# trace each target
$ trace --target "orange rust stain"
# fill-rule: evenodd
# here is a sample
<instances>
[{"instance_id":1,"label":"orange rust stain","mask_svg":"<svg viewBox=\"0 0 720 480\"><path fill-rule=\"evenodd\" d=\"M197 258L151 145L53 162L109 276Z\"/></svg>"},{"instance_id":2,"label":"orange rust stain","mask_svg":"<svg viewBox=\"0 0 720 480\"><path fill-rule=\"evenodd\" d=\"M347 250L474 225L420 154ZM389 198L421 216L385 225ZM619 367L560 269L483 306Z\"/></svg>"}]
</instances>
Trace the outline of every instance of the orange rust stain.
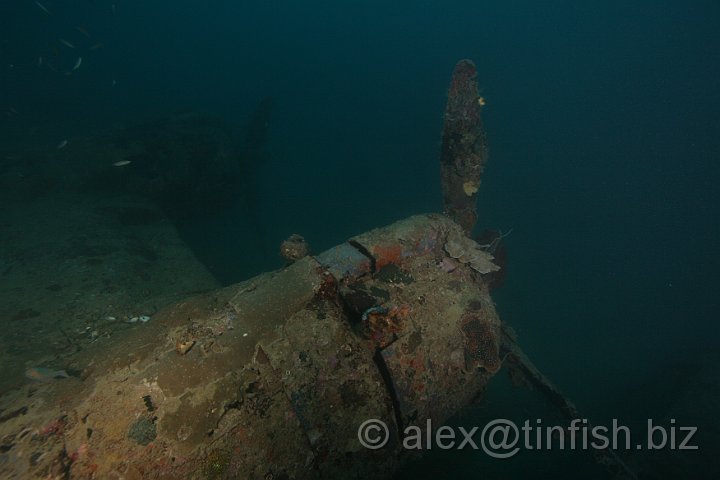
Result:
<instances>
[{"instance_id":1,"label":"orange rust stain","mask_svg":"<svg viewBox=\"0 0 720 480\"><path fill-rule=\"evenodd\" d=\"M426 371L425 363L424 361L424 357L423 359L421 354L417 356L412 358L410 363L410 367L414 369L416 373L421 373L425 371Z\"/></svg>"},{"instance_id":2,"label":"orange rust stain","mask_svg":"<svg viewBox=\"0 0 720 480\"><path fill-rule=\"evenodd\" d=\"M386 340L391 342L391 338L386 338L403 331L405 321L409 316L411 309L409 305L404 304L399 306L394 306L386 313L374 312L368 313L368 325L370 330L373 334L373 338L380 341Z\"/></svg>"},{"instance_id":3,"label":"orange rust stain","mask_svg":"<svg viewBox=\"0 0 720 480\"><path fill-rule=\"evenodd\" d=\"M386 246L377 245L373 247L373 255L376 260L376 268L379 269L391 263L400 264L402 260L402 245L398 244Z\"/></svg>"},{"instance_id":4,"label":"orange rust stain","mask_svg":"<svg viewBox=\"0 0 720 480\"><path fill-rule=\"evenodd\" d=\"M389 316L398 319L400 323L407 318L411 312L411 308L409 304L404 304L392 307L388 315Z\"/></svg>"}]
</instances>

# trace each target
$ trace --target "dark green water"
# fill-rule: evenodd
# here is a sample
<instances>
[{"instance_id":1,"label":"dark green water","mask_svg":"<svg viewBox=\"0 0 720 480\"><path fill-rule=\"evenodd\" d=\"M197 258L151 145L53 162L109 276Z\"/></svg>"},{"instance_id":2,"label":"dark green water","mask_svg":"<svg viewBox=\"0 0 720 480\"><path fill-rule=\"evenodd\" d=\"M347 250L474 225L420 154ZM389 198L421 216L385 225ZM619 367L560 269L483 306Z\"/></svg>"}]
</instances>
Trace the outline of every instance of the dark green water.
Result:
<instances>
[{"instance_id":1,"label":"dark green water","mask_svg":"<svg viewBox=\"0 0 720 480\"><path fill-rule=\"evenodd\" d=\"M516 328L522 345L535 361L590 418L624 418L629 425L666 416L671 405L690 412L686 392L703 382L693 380L718 345L718 289L720 285L720 89L720 7L717 2L606 2L596 5L574 2L329 2L115 2L100 0L92 2L45 2L54 15L46 15L32 2L4 2L0 8L1 125L8 144L32 129L52 146L65 137L186 108L204 111L242 125L263 96L273 96L275 106L265 160L258 166L253 205L237 205L183 225L182 232L204 262L226 284L280 266L278 243L292 233L301 233L318 252L362 231L417 213L440 209L438 151L447 83L456 60L470 57L478 67L491 155L480 194L480 226L514 231L506 240L509 253L507 282L495 295L502 319ZM487 471L490 478L537 478L532 472L566 478L604 478L584 456L525 454L505 464L478 458L479 452L435 454L403 478L417 478L428 472L451 472L455 477ZM536 399L505 386L502 379L486 405L460 419L480 423L497 416L536 418L550 413ZM717 445L717 419L704 417L711 444ZM71 75L63 75L82 55L82 66ZM711 381L703 391L718 405ZM39 56L59 71L37 67ZM59 37L76 46L73 52L58 42Z\"/></svg>"}]
</instances>

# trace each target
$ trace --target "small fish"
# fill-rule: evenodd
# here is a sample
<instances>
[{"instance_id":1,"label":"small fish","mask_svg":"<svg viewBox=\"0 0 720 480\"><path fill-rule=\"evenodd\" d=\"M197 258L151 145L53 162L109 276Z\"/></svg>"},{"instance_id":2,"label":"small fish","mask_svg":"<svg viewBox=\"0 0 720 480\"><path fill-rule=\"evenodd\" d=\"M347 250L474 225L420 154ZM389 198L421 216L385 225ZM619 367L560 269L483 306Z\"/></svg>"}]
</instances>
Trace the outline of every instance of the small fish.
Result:
<instances>
[{"instance_id":1,"label":"small fish","mask_svg":"<svg viewBox=\"0 0 720 480\"><path fill-rule=\"evenodd\" d=\"M45 383L58 379L64 379L69 378L68 373L64 370L52 370L47 368L41 367L34 367L26 370L25 375L29 379Z\"/></svg>"},{"instance_id":2,"label":"small fish","mask_svg":"<svg viewBox=\"0 0 720 480\"><path fill-rule=\"evenodd\" d=\"M105 45L102 43L98 43L89 47L89 50L97 50L103 47Z\"/></svg>"},{"instance_id":3,"label":"small fish","mask_svg":"<svg viewBox=\"0 0 720 480\"><path fill-rule=\"evenodd\" d=\"M68 141L67 140L63 140L57 145L56 149L59 150L60 150L66 147L68 143Z\"/></svg>"},{"instance_id":4,"label":"small fish","mask_svg":"<svg viewBox=\"0 0 720 480\"><path fill-rule=\"evenodd\" d=\"M41 3L37 1L33 2L42 10L48 15L51 15L51 12Z\"/></svg>"},{"instance_id":5,"label":"small fish","mask_svg":"<svg viewBox=\"0 0 720 480\"><path fill-rule=\"evenodd\" d=\"M60 38L59 41L61 43L67 47L73 49L76 47L71 43L64 39Z\"/></svg>"},{"instance_id":6,"label":"small fish","mask_svg":"<svg viewBox=\"0 0 720 480\"><path fill-rule=\"evenodd\" d=\"M37 63L38 67L41 67L43 64L43 57L41 56L39 57L38 58Z\"/></svg>"},{"instance_id":7,"label":"small fish","mask_svg":"<svg viewBox=\"0 0 720 480\"><path fill-rule=\"evenodd\" d=\"M81 65L83 60L82 57L78 57L78 58L71 71L76 71Z\"/></svg>"},{"instance_id":8,"label":"small fish","mask_svg":"<svg viewBox=\"0 0 720 480\"><path fill-rule=\"evenodd\" d=\"M82 34L88 38L92 38L92 37L88 31L84 28L80 26L76 26L75 29Z\"/></svg>"},{"instance_id":9,"label":"small fish","mask_svg":"<svg viewBox=\"0 0 720 480\"><path fill-rule=\"evenodd\" d=\"M112 166L119 167L125 166L130 164L132 162L128 160L122 160L113 163Z\"/></svg>"}]
</instances>

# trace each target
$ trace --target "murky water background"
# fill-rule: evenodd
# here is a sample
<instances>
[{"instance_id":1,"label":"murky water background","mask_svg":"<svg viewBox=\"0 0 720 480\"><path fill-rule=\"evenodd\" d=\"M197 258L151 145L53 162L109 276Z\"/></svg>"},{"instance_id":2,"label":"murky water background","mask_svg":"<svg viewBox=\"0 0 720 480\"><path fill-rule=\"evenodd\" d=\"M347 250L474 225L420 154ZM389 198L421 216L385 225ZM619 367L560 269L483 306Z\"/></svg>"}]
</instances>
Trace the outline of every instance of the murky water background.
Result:
<instances>
[{"instance_id":1,"label":"murky water background","mask_svg":"<svg viewBox=\"0 0 720 480\"><path fill-rule=\"evenodd\" d=\"M180 237L222 285L283 265L277 253L280 241L292 233L301 233L318 252L352 235L415 213L440 209L438 154L446 87L452 67L459 58L472 58L478 66L491 157L480 192L480 228L512 229L506 285L494 295L503 320L516 328L522 345L537 363L590 417L627 419L628 424L666 415L668 405L693 401L683 396L717 359L706 354L717 348L718 245L720 122L718 5L713 2L593 5L491 2L366 2L350 5L345 2L223 2L210 6L185 1L142 4L101 1L67 5L61 2L42 2L51 15L31 2L0 6L4 25L1 30L0 171L11 211L5 211L6 226L35 214L44 228L5 231L3 246L38 242L38 249L53 249L53 229L29 205L39 195L61 198L88 167L76 161L78 145L125 126L196 110L221 118L239 138L263 96L275 102L267 142L249 181L253 199L238 191L238 202L176 223ZM544 409L501 385L475 416L507 414L513 404L535 419ZM167 284L142 288L144 242L119 243L118 252L135 244L135 273L105 273L115 289L162 291ZM433 455L423 469L451 463L463 474L476 468L473 455L455 454L449 458ZM4 310L2 321L21 336L33 314ZM0 249L0 273L28 265L30 257L17 259ZM101 181L80 193L91 203L108 191ZM514 463L521 476L524 466L547 461L534 456ZM717 385L699 381L715 403ZM21 356L31 359L34 347L30 340ZM21 349L8 337L6 349ZM17 286L4 284L6 296Z\"/></svg>"}]
</instances>

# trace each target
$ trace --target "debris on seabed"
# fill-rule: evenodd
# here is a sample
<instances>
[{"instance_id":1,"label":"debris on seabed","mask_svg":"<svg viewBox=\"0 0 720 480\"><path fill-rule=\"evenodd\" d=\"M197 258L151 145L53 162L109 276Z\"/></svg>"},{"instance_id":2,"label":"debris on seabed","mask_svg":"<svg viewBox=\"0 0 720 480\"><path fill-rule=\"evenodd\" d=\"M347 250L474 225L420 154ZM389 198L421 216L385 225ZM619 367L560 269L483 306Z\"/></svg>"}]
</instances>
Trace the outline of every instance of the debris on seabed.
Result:
<instances>
[{"instance_id":1,"label":"debris on seabed","mask_svg":"<svg viewBox=\"0 0 720 480\"><path fill-rule=\"evenodd\" d=\"M58 379L62 379L69 378L68 373L64 370L53 370L43 367L34 367L26 370L25 375L29 379L45 383Z\"/></svg>"},{"instance_id":2,"label":"debris on seabed","mask_svg":"<svg viewBox=\"0 0 720 480\"><path fill-rule=\"evenodd\" d=\"M187 354L195 344L197 342L193 339L180 339L176 344L176 350L178 354L183 355Z\"/></svg>"}]
</instances>

